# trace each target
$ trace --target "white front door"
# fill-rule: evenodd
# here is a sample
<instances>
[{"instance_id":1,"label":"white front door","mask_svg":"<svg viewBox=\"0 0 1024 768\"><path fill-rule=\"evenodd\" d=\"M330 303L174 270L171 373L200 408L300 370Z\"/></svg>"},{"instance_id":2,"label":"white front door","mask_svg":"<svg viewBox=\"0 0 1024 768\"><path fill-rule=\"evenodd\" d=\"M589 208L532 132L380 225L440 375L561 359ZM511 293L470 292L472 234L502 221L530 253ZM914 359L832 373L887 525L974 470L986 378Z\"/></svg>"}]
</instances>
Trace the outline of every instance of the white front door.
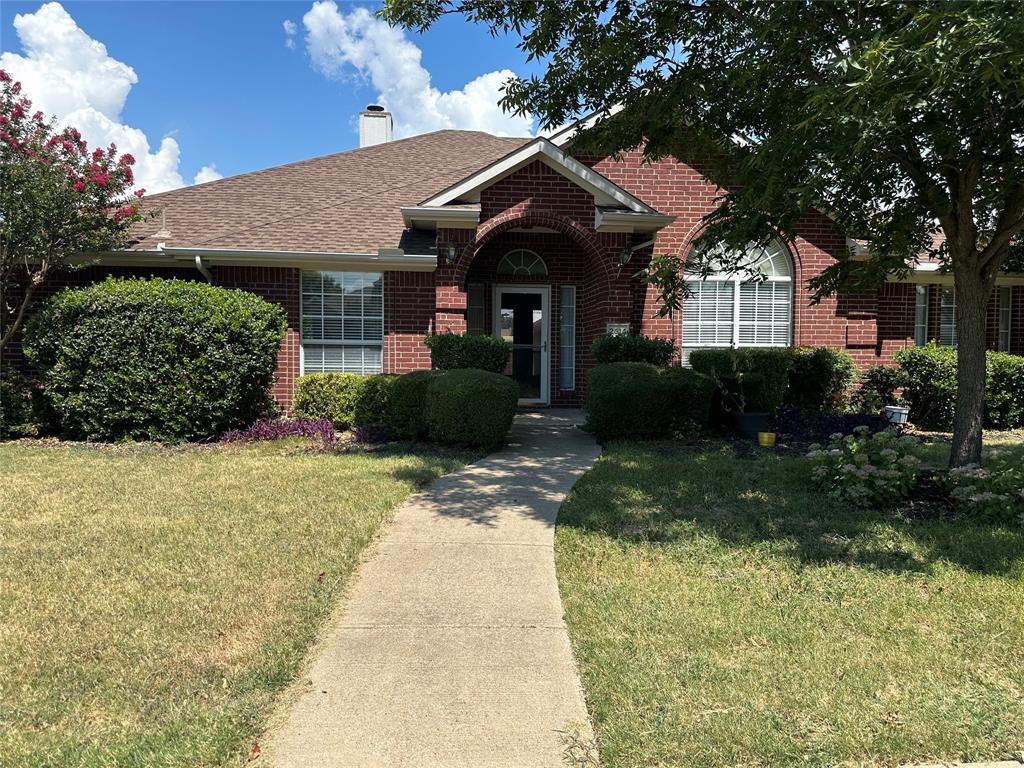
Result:
<instances>
[{"instance_id":1,"label":"white front door","mask_svg":"<svg viewBox=\"0 0 1024 768\"><path fill-rule=\"evenodd\" d=\"M547 404L549 400L549 381L550 359L549 345L550 321L550 286L519 286L499 285L494 288L493 306L494 310L494 334L505 339L512 345L512 355L505 372L520 386L520 404Z\"/></svg>"}]
</instances>

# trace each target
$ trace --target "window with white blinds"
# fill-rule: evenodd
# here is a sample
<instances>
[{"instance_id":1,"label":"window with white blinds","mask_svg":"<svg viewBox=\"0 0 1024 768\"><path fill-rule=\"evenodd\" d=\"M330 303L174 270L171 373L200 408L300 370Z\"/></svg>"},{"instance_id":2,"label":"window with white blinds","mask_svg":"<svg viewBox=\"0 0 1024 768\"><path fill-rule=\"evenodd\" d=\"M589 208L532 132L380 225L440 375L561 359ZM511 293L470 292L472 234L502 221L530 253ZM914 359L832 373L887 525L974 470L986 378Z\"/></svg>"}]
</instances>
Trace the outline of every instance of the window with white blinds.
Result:
<instances>
[{"instance_id":1,"label":"window with white blinds","mask_svg":"<svg viewBox=\"0 0 1024 768\"><path fill-rule=\"evenodd\" d=\"M691 349L707 347L752 346L789 346L792 337L793 267L788 253L782 243L774 243L766 247L752 247L734 270L714 272L708 277L694 277L687 280L690 294L682 303L682 343L684 360Z\"/></svg>"},{"instance_id":2,"label":"window with white blinds","mask_svg":"<svg viewBox=\"0 0 1024 768\"><path fill-rule=\"evenodd\" d=\"M941 287L940 307L939 344L943 346L957 347L955 307L955 292L953 287Z\"/></svg>"},{"instance_id":3,"label":"window with white blinds","mask_svg":"<svg viewBox=\"0 0 1024 768\"><path fill-rule=\"evenodd\" d=\"M1010 348L1011 314L1011 303L1012 289L1009 287L1001 287L998 291L999 296L998 319L998 351L1008 352Z\"/></svg>"},{"instance_id":4,"label":"window with white blinds","mask_svg":"<svg viewBox=\"0 0 1024 768\"><path fill-rule=\"evenodd\" d=\"M924 285L916 285L915 290L914 340L915 346L926 346L929 340L928 321L929 314L928 311L928 286Z\"/></svg>"},{"instance_id":5,"label":"window with white blinds","mask_svg":"<svg viewBox=\"0 0 1024 768\"><path fill-rule=\"evenodd\" d=\"M559 385L561 390L570 391L575 389L575 360L576 344L575 339L576 309L576 286L562 286L560 290L559 354Z\"/></svg>"},{"instance_id":6,"label":"window with white blinds","mask_svg":"<svg viewBox=\"0 0 1024 768\"><path fill-rule=\"evenodd\" d=\"M301 368L303 373L326 372L345 372L368 374L382 373L383 324L383 274L377 273L303 271L301 281Z\"/></svg>"}]
</instances>

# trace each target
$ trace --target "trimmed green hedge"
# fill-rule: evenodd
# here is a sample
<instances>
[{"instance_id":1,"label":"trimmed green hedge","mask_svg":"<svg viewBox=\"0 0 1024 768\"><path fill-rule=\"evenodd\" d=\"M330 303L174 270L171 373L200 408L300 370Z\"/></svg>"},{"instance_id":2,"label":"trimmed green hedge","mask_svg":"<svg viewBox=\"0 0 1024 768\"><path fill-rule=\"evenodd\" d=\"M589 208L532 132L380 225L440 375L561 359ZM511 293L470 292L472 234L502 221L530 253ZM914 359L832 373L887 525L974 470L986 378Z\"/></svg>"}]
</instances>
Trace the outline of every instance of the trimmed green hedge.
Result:
<instances>
[{"instance_id":1,"label":"trimmed green hedge","mask_svg":"<svg viewBox=\"0 0 1024 768\"><path fill-rule=\"evenodd\" d=\"M312 419L327 419L339 430L349 429L355 423L356 405L367 379L359 374L339 373L312 373L299 377L296 381L292 407L293 415L299 418Z\"/></svg>"},{"instance_id":2,"label":"trimmed green hedge","mask_svg":"<svg viewBox=\"0 0 1024 768\"><path fill-rule=\"evenodd\" d=\"M797 347L788 350L791 362L788 372L788 386L785 393L784 403L797 406L804 410L831 411L842 408L847 402L849 391L856 373L856 367L851 356L844 350L822 347Z\"/></svg>"},{"instance_id":3,"label":"trimmed green hedge","mask_svg":"<svg viewBox=\"0 0 1024 768\"><path fill-rule=\"evenodd\" d=\"M60 431L72 437L108 441L130 439L170 441L207 439L230 429L245 427L272 409L271 389L279 346L287 328L284 309L250 293L180 280L109 279L84 288L66 289L47 300L26 326L24 350L40 374L41 387Z\"/></svg>"},{"instance_id":4,"label":"trimmed green hedge","mask_svg":"<svg viewBox=\"0 0 1024 768\"><path fill-rule=\"evenodd\" d=\"M377 430L386 430L391 404L391 393L398 377L389 373L365 376L353 407L353 425Z\"/></svg>"},{"instance_id":5,"label":"trimmed green hedge","mask_svg":"<svg viewBox=\"0 0 1024 768\"><path fill-rule=\"evenodd\" d=\"M672 341L635 334L607 334L596 337L592 345L592 352L597 363L604 364L619 362L642 362L662 366L668 365L674 354L675 349Z\"/></svg>"},{"instance_id":6,"label":"trimmed green hedge","mask_svg":"<svg viewBox=\"0 0 1024 768\"><path fill-rule=\"evenodd\" d=\"M620 362L596 366L588 372L587 404L588 426L601 441L620 439L648 439L662 437L674 432L695 433L707 425L714 386L709 378L689 369L660 367L647 363Z\"/></svg>"},{"instance_id":7,"label":"trimmed green hedge","mask_svg":"<svg viewBox=\"0 0 1024 768\"><path fill-rule=\"evenodd\" d=\"M955 349L930 344L924 347L917 347L898 351L894 356L903 373L903 401L910 409L910 421L920 427L931 429L951 429L955 408L957 381L956 369L957 354ZM1024 357L997 352L988 352L986 356L987 368L985 391L985 426L989 428L1008 429L1024 427Z\"/></svg>"},{"instance_id":8,"label":"trimmed green hedge","mask_svg":"<svg viewBox=\"0 0 1024 768\"><path fill-rule=\"evenodd\" d=\"M430 351L432 366L437 370L479 369L501 374L505 369L512 351L511 345L501 338L488 335L458 335L450 333L427 336L425 343Z\"/></svg>"},{"instance_id":9,"label":"trimmed green hedge","mask_svg":"<svg viewBox=\"0 0 1024 768\"><path fill-rule=\"evenodd\" d=\"M691 352L689 362L693 369L717 383L721 397L721 407L727 411L743 410L747 412L773 412L783 404L789 383L789 373L793 360L792 350L785 348L748 348L701 349Z\"/></svg>"},{"instance_id":10,"label":"trimmed green hedge","mask_svg":"<svg viewBox=\"0 0 1024 768\"><path fill-rule=\"evenodd\" d=\"M422 370L404 374L395 378L389 391L389 409L385 421L385 427L390 437L401 440L419 440L427 437L426 407L427 391L430 382L442 373L436 371Z\"/></svg>"},{"instance_id":11,"label":"trimmed green hedge","mask_svg":"<svg viewBox=\"0 0 1024 768\"><path fill-rule=\"evenodd\" d=\"M477 369L462 369L441 372L430 379L427 385L425 415L428 434L431 439L442 443L490 448L501 444L511 427L519 397L518 385L510 378L499 374Z\"/></svg>"}]
</instances>

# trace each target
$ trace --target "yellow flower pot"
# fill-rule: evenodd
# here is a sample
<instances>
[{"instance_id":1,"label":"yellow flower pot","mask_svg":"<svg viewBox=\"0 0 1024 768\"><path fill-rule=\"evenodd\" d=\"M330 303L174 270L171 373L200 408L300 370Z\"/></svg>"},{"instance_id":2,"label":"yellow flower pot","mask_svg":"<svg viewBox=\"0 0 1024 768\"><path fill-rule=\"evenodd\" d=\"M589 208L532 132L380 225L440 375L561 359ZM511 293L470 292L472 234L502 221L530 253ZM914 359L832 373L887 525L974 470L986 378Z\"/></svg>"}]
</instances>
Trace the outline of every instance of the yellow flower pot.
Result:
<instances>
[{"instance_id":1,"label":"yellow flower pot","mask_svg":"<svg viewBox=\"0 0 1024 768\"><path fill-rule=\"evenodd\" d=\"M776 433L772 432L758 432L758 442L761 447L774 447L776 443Z\"/></svg>"}]
</instances>

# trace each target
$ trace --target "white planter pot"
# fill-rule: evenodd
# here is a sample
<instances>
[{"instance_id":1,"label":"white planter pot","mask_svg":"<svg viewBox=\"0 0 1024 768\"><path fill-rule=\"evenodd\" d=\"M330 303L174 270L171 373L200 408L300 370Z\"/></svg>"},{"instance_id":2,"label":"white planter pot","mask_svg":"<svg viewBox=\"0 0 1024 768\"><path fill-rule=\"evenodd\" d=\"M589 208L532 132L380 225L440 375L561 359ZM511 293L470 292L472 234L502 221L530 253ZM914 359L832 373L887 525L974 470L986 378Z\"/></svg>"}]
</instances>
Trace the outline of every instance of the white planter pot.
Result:
<instances>
[{"instance_id":1,"label":"white planter pot","mask_svg":"<svg viewBox=\"0 0 1024 768\"><path fill-rule=\"evenodd\" d=\"M885 406L885 415L888 421L893 424L902 425L908 423L909 412L909 408L898 406Z\"/></svg>"}]
</instances>

